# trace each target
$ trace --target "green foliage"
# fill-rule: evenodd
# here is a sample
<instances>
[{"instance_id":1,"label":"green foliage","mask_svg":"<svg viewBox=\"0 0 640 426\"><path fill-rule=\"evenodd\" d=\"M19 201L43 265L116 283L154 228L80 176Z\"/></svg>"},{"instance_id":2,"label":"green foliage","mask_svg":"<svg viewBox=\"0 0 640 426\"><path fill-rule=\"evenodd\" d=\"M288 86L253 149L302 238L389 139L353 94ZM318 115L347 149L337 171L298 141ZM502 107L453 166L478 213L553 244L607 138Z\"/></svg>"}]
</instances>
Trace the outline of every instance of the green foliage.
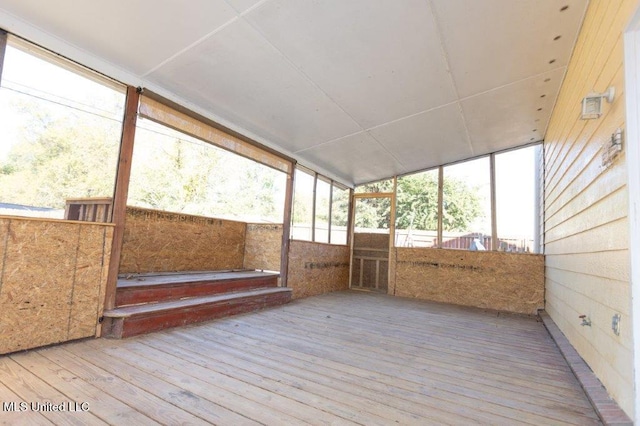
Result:
<instances>
[{"instance_id":1,"label":"green foliage","mask_svg":"<svg viewBox=\"0 0 640 426\"><path fill-rule=\"evenodd\" d=\"M432 174L422 173L403 177L398 179L398 190L396 200L397 204L396 219L396 228L401 229L433 230L437 228L437 221L438 185L437 176L434 178Z\"/></svg>"},{"instance_id":2,"label":"green foliage","mask_svg":"<svg viewBox=\"0 0 640 426\"><path fill-rule=\"evenodd\" d=\"M255 162L213 147L207 143L188 138L182 139L168 133L160 135L156 130L164 128L153 125L153 131L145 130L149 123L145 123L143 128L137 131L129 199L130 204L149 208L208 216L234 218L241 220L281 222L283 217L284 190L285 175Z\"/></svg>"},{"instance_id":3,"label":"green foliage","mask_svg":"<svg viewBox=\"0 0 640 426\"><path fill-rule=\"evenodd\" d=\"M429 173L421 173L403 177L398 179L396 202L396 228L401 229L428 230L437 230L438 215L438 183L436 175ZM476 189L470 186L465 181L449 178L444 181L443 188L443 231L465 231L478 218L482 217L481 203ZM389 207L387 199L367 199L366 203L361 201L357 207L356 216L356 227L383 229L388 228L389 218ZM364 192L371 193L392 191L392 182L388 180L360 186L358 192Z\"/></svg>"},{"instance_id":4,"label":"green foliage","mask_svg":"<svg viewBox=\"0 0 640 426\"><path fill-rule=\"evenodd\" d=\"M62 118L56 118L45 110L32 105L30 109L37 113L27 115L29 119L24 127L18 143L13 146L6 159L0 162L0 201L42 207L64 208L66 198L112 196L120 129L119 124L93 116L80 118L75 114L70 114ZM29 109L26 103L22 108Z\"/></svg>"},{"instance_id":5,"label":"green foliage","mask_svg":"<svg viewBox=\"0 0 640 426\"><path fill-rule=\"evenodd\" d=\"M157 209L203 215L278 222L282 220L285 176L281 173L238 156L212 147L206 143L172 133L168 129L146 122L151 130L137 129L129 199L129 204ZM120 123L100 117L65 109L47 108L35 102L22 102L14 106L25 117L19 142L14 144L6 159L0 162L0 201L42 207L63 208L67 198L112 196L120 133ZM397 225L398 229L434 230L437 226L437 178L429 172L398 178L397 207ZM444 182L443 231L463 231L482 214L477 191L462 181L448 179ZM358 201L356 208L357 227L388 229L390 217L389 199L377 198ZM348 191L334 191L332 224L345 227L348 220ZM311 223L312 193L297 193L294 202L294 223ZM387 193L393 190L392 179L360 186L358 192ZM327 221L325 209L320 209L318 221Z\"/></svg>"},{"instance_id":6,"label":"green foliage","mask_svg":"<svg viewBox=\"0 0 640 426\"><path fill-rule=\"evenodd\" d=\"M283 215L285 174L187 137L181 138L179 134L149 122L143 123L156 131L137 129L128 204L156 209L202 215L233 218L244 220L282 222ZM108 197L113 196L121 127L119 122L61 107L49 108L44 104L33 102L23 102L14 106L24 119L19 137L4 161L0 160L0 201L40 207L64 208L67 198Z\"/></svg>"},{"instance_id":7,"label":"green foliage","mask_svg":"<svg viewBox=\"0 0 640 426\"><path fill-rule=\"evenodd\" d=\"M443 191L443 227L444 231L465 231L469 229L470 224L474 222L477 218L483 217L480 200L477 189L469 186L466 182L450 178L444 180Z\"/></svg>"},{"instance_id":8,"label":"green foliage","mask_svg":"<svg viewBox=\"0 0 640 426\"><path fill-rule=\"evenodd\" d=\"M334 187L333 197L332 216L332 225L335 226L346 227L348 224L349 202L349 190L342 190Z\"/></svg>"}]
</instances>

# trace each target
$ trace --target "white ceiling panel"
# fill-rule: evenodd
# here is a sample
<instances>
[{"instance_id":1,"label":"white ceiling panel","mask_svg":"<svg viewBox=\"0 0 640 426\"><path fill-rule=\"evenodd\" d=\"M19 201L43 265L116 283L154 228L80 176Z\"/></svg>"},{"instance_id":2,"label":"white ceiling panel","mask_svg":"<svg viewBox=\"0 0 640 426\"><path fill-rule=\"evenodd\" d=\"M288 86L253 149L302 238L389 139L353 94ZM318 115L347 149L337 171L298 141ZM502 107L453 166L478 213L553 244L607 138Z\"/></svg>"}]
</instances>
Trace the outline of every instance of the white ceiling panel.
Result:
<instances>
[{"instance_id":1,"label":"white ceiling panel","mask_svg":"<svg viewBox=\"0 0 640 426\"><path fill-rule=\"evenodd\" d=\"M448 103L455 99L455 92L448 74L436 28L427 3L423 0L390 1L386 0L329 0L321 1L271 0L245 15L246 19L361 125L367 128Z\"/></svg>"},{"instance_id":2,"label":"white ceiling panel","mask_svg":"<svg viewBox=\"0 0 640 426\"><path fill-rule=\"evenodd\" d=\"M304 158L311 162L329 170L340 170L339 176L343 176L346 181L353 182L357 184L377 180L382 176L387 177L402 173L405 169L374 139L364 132L349 136L304 151Z\"/></svg>"},{"instance_id":3,"label":"white ceiling panel","mask_svg":"<svg viewBox=\"0 0 640 426\"><path fill-rule=\"evenodd\" d=\"M560 68L542 75L518 82L487 93L468 98L462 101L463 112L465 116L471 139L476 154L488 153L544 139L544 133L563 78L564 69Z\"/></svg>"},{"instance_id":4,"label":"white ceiling panel","mask_svg":"<svg viewBox=\"0 0 640 426\"><path fill-rule=\"evenodd\" d=\"M463 98L542 73L567 64L581 23L587 2L583 0L489 0L474 1L463 0L431 0L442 34L443 41L459 95ZM570 6L562 12L562 6Z\"/></svg>"},{"instance_id":5,"label":"white ceiling panel","mask_svg":"<svg viewBox=\"0 0 640 426\"><path fill-rule=\"evenodd\" d=\"M254 7L259 3L266 1L264 0L227 0L228 3L239 13L243 13L245 12L252 7Z\"/></svg>"},{"instance_id":6,"label":"white ceiling panel","mask_svg":"<svg viewBox=\"0 0 640 426\"><path fill-rule=\"evenodd\" d=\"M266 134L287 150L294 152L316 144L357 132L360 127L293 67L246 23L240 20L233 23L200 44L147 76L151 81L170 90L180 96L192 100L201 107L208 109L246 129L259 134Z\"/></svg>"},{"instance_id":7,"label":"white ceiling panel","mask_svg":"<svg viewBox=\"0 0 640 426\"><path fill-rule=\"evenodd\" d=\"M395 153L396 157L407 170L419 170L451 162L461 158L467 158L473 155L459 104L455 103L447 106L422 113L381 126L369 131L372 136L377 140L388 150Z\"/></svg>"},{"instance_id":8,"label":"white ceiling panel","mask_svg":"<svg viewBox=\"0 0 640 426\"><path fill-rule=\"evenodd\" d=\"M111 0L102 2L94 1L59 0L53 1L31 0L1 0L0 7L10 13L19 16L27 16L30 22L47 32L67 40L79 48L89 51L134 73L143 74L235 17L237 13L223 0L189 0L189 7L185 7L185 3L171 0Z\"/></svg>"},{"instance_id":9,"label":"white ceiling panel","mask_svg":"<svg viewBox=\"0 0 640 426\"><path fill-rule=\"evenodd\" d=\"M521 145L542 139L587 6L588 0L190 0L82 1L67 0L0 0L0 27L29 39L133 86L142 85L298 159L303 164L344 180L347 184L376 180Z\"/></svg>"}]
</instances>

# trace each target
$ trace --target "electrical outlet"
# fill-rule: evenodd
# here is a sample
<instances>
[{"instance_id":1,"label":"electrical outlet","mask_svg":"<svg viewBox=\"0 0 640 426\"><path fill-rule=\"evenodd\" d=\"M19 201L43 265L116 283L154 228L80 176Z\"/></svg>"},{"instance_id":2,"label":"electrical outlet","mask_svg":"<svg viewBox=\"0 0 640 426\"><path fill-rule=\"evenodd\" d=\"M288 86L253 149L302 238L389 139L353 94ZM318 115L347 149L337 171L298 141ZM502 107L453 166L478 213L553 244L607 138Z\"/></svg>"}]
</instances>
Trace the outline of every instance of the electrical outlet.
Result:
<instances>
[{"instance_id":1,"label":"electrical outlet","mask_svg":"<svg viewBox=\"0 0 640 426\"><path fill-rule=\"evenodd\" d=\"M621 128L618 128L611 136L609 140L603 145L602 160L602 167L605 168L609 167L616 159L622 150L623 148L623 132Z\"/></svg>"},{"instance_id":2,"label":"electrical outlet","mask_svg":"<svg viewBox=\"0 0 640 426\"><path fill-rule=\"evenodd\" d=\"M620 314L614 314L612 318L612 329L615 335L620 335L620 322L621 318Z\"/></svg>"}]
</instances>

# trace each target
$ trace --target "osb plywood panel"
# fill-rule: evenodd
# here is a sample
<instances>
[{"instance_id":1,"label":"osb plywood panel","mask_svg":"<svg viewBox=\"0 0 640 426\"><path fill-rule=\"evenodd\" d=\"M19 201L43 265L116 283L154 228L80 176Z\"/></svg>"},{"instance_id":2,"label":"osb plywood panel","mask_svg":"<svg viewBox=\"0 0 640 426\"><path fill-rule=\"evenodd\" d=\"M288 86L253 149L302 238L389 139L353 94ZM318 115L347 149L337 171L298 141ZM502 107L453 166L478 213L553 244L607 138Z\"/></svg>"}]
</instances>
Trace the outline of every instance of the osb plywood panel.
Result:
<instances>
[{"instance_id":1,"label":"osb plywood panel","mask_svg":"<svg viewBox=\"0 0 640 426\"><path fill-rule=\"evenodd\" d=\"M246 223L196 216L137 208L127 207L123 246L119 272L126 273L215 270L243 268L244 246Z\"/></svg>"},{"instance_id":2,"label":"osb plywood panel","mask_svg":"<svg viewBox=\"0 0 640 426\"><path fill-rule=\"evenodd\" d=\"M390 239L389 234L367 233L354 233L354 248L360 248L364 247L368 248L387 249L389 248L389 241Z\"/></svg>"},{"instance_id":3,"label":"osb plywood panel","mask_svg":"<svg viewBox=\"0 0 640 426\"><path fill-rule=\"evenodd\" d=\"M292 240L290 243L288 273L288 285L293 291L293 298L299 298L312 296L330 292L348 289L349 263L349 250L348 246L333 245Z\"/></svg>"},{"instance_id":4,"label":"osb plywood panel","mask_svg":"<svg viewBox=\"0 0 640 426\"><path fill-rule=\"evenodd\" d=\"M624 151L609 168L602 165L602 149L616 129L625 127L625 104L623 30L637 7L636 0L609 1L591 0L545 137L545 196L546 308L554 321L603 383L611 395L629 415L633 411L633 384L632 339L630 334L614 335L610 326L612 316L618 312L626 320L625 312L630 304L630 290L628 272L627 174ZM605 103L603 116L596 120L579 120L582 97L591 91L602 92L610 86L615 86L616 94L613 103ZM593 327L582 327L577 317L582 314L591 316Z\"/></svg>"},{"instance_id":5,"label":"osb plywood panel","mask_svg":"<svg viewBox=\"0 0 640 426\"><path fill-rule=\"evenodd\" d=\"M259 269L276 271L280 271L283 226L280 224L247 224L245 241L244 264L244 268L249 269Z\"/></svg>"},{"instance_id":6,"label":"osb plywood panel","mask_svg":"<svg viewBox=\"0 0 640 426\"><path fill-rule=\"evenodd\" d=\"M502 252L474 252L470 251L422 248L396 248L395 271L395 296L410 297L440 302L525 314L535 314L539 308L544 308L544 257L540 255L501 253Z\"/></svg>"},{"instance_id":7,"label":"osb plywood panel","mask_svg":"<svg viewBox=\"0 0 640 426\"><path fill-rule=\"evenodd\" d=\"M3 243L0 271L0 354L95 335L98 307L102 302L96 297L89 299L82 296L92 287L94 293L105 285L106 277L90 277L78 287L77 305L73 306L76 277L93 268L84 259L80 266L77 261L85 256L78 252L101 253L93 258L100 270L109 253L104 251L107 225L73 223L58 221L10 218L2 221L0 239ZM70 334L70 326L73 322L75 330Z\"/></svg>"},{"instance_id":8,"label":"osb plywood panel","mask_svg":"<svg viewBox=\"0 0 640 426\"><path fill-rule=\"evenodd\" d=\"M105 228L100 232L88 227L81 227L78 245L74 286L71 301L71 312L69 324L69 339L75 339L95 335L96 331L96 318L100 317L102 313L106 280L106 274L108 270L108 262L111 250L113 227Z\"/></svg>"}]
</instances>

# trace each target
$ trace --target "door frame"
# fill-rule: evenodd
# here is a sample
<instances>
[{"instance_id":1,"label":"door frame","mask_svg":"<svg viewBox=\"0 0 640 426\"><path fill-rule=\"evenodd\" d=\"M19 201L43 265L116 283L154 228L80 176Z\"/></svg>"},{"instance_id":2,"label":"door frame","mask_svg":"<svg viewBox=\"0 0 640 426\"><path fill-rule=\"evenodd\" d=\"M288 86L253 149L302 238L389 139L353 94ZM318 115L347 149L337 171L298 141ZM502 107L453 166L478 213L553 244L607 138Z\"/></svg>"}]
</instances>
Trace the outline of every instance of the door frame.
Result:
<instances>
[{"instance_id":1,"label":"door frame","mask_svg":"<svg viewBox=\"0 0 640 426\"><path fill-rule=\"evenodd\" d=\"M354 260L354 241L356 209L356 202L358 199L377 198L390 198L390 213L389 236L388 272L387 283L387 294L395 294L395 282L392 283L392 271L395 267L392 268L392 262L394 251L395 233L396 196L395 192L381 193L354 193L351 202L353 206L350 221L351 225L349 230L350 248L349 275L349 289L352 289L353 264ZM394 180L394 190L395 188L395 178Z\"/></svg>"}]
</instances>

